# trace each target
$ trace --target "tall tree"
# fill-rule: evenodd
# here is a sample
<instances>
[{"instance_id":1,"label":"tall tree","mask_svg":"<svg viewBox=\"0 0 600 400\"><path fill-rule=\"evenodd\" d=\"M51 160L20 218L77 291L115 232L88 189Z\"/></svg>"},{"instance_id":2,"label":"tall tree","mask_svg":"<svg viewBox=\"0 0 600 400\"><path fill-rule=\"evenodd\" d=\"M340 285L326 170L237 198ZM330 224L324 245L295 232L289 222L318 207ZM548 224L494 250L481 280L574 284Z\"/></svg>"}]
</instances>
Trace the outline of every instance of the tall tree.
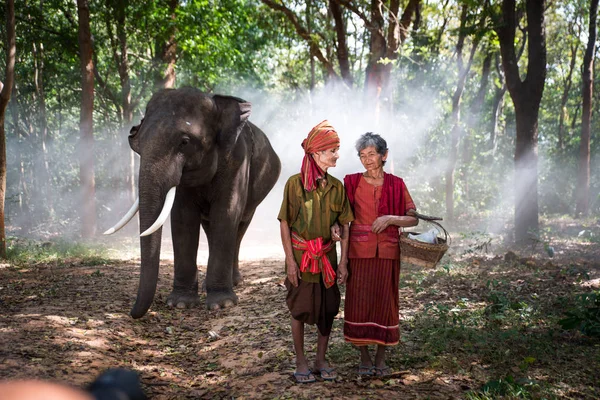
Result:
<instances>
[{"instance_id":1,"label":"tall tree","mask_svg":"<svg viewBox=\"0 0 600 400\"><path fill-rule=\"evenodd\" d=\"M467 37L467 20L469 12L468 4L464 3L462 7L459 34L456 46L458 78L457 84L452 99L452 120L451 143L449 151L448 164L446 170L446 214L447 218L450 222L454 222L454 176L458 155L458 151L460 139L462 132L460 117L461 100L468 74L471 68L474 56L479 43L479 36L476 35L473 40L467 64L464 63L463 54L464 44Z\"/></svg>"},{"instance_id":2,"label":"tall tree","mask_svg":"<svg viewBox=\"0 0 600 400\"><path fill-rule=\"evenodd\" d=\"M329 6L335 23L335 27L337 42L337 56L341 75L343 80L349 88L353 86L353 78L351 74L349 58L349 52L346 37L347 37L346 26L343 16L342 8L340 6L335 0L329 0Z\"/></svg>"},{"instance_id":3,"label":"tall tree","mask_svg":"<svg viewBox=\"0 0 600 400\"><path fill-rule=\"evenodd\" d=\"M0 82L0 258L5 259L6 257L5 211L6 187L6 177L7 173L6 162L6 147L5 114L11 95L14 84L16 49L15 18L14 0L6 0L6 30L7 36L6 45L6 69L4 82Z\"/></svg>"},{"instance_id":4,"label":"tall tree","mask_svg":"<svg viewBox=\"0 0 600 400\"><path fill-rule=\"evenodd\" d=\"M495 67L498 79L494 83L494 92L492 102L491 115L489 129L488 149L491 150L491 156L495 155L497 143L498 131L498 122L503 104L505 94L507 89L503 71L500 67L500 62L497 50L495 56Z\"/></svg>"},{"instance_id":5,"label":"tall tree","mask_svg":"<svg viewBox=\"0 0 600 400\"><path fill-rule=\"evenodd\" d=\"M515 0L503 0L502 5L501 21L496 31L499 37L503 68L505 73L506 84L515 108L516 124L515 168L514 172L515 192L515 242L523 243L530 239L530 233L537 233L539 229L538 171L538 117L546 76L546 50L544 20L545 0L526 0L525 4L527 25L526 30L528 38L527 48L528 54L526 79L521 79L515 45L517 17Z\"/></svg>"},{"instance_id":6,"label":"tall tree","mask_svg":"<svg viewBox=\"0 0 600 400\"><path fill-rule=\"evenodd\" d=\"M110 38L112 53L112 57L117 67L121 89L119 106L120 116L123 132L120 138L126 138L133 119L134 104L132 100L132 94L130 78L130 66L128 54L128 45L126 29L126 11L129 4L129 0L107 0L107 7L110 13L107 13L107 30ZM121 140L124 159L129 159L128 163L124 165L126 188L131 202L135 201L135 162L134 153L130 148L127 140ZM112 19L114 19L116 26L116 35L112 35ZM108 18L111 13L113 18Z\"/></svg>"},{"instance_id":7,"label":"tall tree","mask_svg":"<svg viewBox=\"0 0 600 400\"><path fill-rule=\"evenodd\" d=\"M572 84L572 76L575 69L580 40L579 39L580 34L574 34L573 39L570 44L570 61L567 75L564 80L563 87L563 92L561 98L559 116L558 139L558 152L563 152L565 145L565 121L568 117L567 104Z\"/></svg>"},{"instance_id":8,"label":"tall tree","mask_svg":"<svg viewBox=\"0 0 600 400\"><path fill-rule=\"evenodd\" d=\"M167 24L167 30L164 37L159 35L156 39L155 62L157 65L165 68L159 68L160 76L156 83L156 89L169 88L173 88L175 85L175 80L176 76L175 71L175 66L177 58L177 43L176 39L177 27L177 23L176 12L178 4L178 0L168 0L168 5L170 16L170 20Z\"/></svg>"},{"instance_id":9,"label":"tall tree","mask_svg":"<svg viewBox=\"0 0 600 400\"><path fill-rule=\"evenodd\" d=\"M582 112L582 122L580 146L579 159L579 165L577 177L577 188L576 213L586 215L589 210L590 174L590 140L591 128L592 106L593 82L594 55L596 43L597 29L596 30L598 4L598 0L591 0L589 12L589 32L587 45L583 63L582 86L582 95L583 99Z\"/></svg>"},{"instance_id":10,"label":"tall tree","mask_svg":"<svg viewBox=\"0 0 600 400\"><path fill-rule=\"evenodd\" d=\"M321 48L317 39L318 35L314 33L302 24L300 19L294 11L281 2L270 0L262 0L263 3L272 9L283 13L293 26L297 33L307 44L309 48L310 55L314 57L320 61L326 71L329 78L339 79L339 75L337 73L331 60Z\"/></svg>"},{"instance_id":11,"label":"tall tree","mask_svg":"<svg viewBox=\"0 0 600 400\"><path fill-rule=\"evenodd\" d=\"M400 6L399 0L392 0L388 2L384 0L370 0L369 16L352 0L334 0L361 18L370 34L370 48L369 57L365 73L365 88L368 98L379 100L382 95L387 96L389 92L389 87L391 71L400 49L406 38L413 16L417 11L421 0L409 0L400 18L399 16ZM384 13L387 9L387 23Z\"/></svg>"},{"instance_id":12,"label":"tall tree","mask_svg":"<svg viewBox=\"0 0 600 400\"><path fill-rule=\"evenodd\" d=\"M44 43L40 39L39 43L33 42L34 80L37 113L37 134L32 136L33 145L36 150L36 155L34 165L36 173L32 175L35 181L33 186L34 192L35 202L39 204L44 204L44 207L36 207L35 219L41 219L44 211L46 215L53 212L54 197L52 191L49 190L50 180L50 169L48 159L48 152L47 148L49 139L45 86L45 77L44 68L45 60ZM41 22L45 23L44 12L44 1L40 0L39 9L41 17Z\"/></svg>"},{"instance_id":13,"label":"tall tree","mask_svg":"<svg viewBox=\"0 0 600 400\"><path fill-rule=\"evenodd\" d=\"M77 4L79 23L79 32L78 36L79 42L81 72L82 76L82 92L80 118L80 139L78 151L80 163L81 205L82 236L87 238L92 237L96 231L95 181L94 168L94 147L93 124L94 82L94 72L93 53L90 24L90 14L88 0L77 0Z\"/></svg>"}]
</instances>

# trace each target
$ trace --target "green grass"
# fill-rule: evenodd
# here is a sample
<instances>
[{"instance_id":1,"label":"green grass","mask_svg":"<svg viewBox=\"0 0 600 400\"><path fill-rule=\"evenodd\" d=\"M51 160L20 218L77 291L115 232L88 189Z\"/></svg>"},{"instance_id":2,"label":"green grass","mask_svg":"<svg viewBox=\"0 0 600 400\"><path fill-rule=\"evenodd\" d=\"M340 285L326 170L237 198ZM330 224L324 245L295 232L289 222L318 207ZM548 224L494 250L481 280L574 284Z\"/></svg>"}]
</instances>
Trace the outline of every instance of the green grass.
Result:
<instances>
[{"instance_id":1,"label":"green grass","mask_svg":"<svg viewBox=\"0 0 600 400\"><path fill-rule=\"evenodd\" d=\"M556 396L548 393L544 393L543 387L536 381L528 379L515 380L510 374L506 377L492 380L486 383L480 390L468 392L465 397L467 400L491 400L500 398L515 399L545 399L556 398Z\"/></svg>"},{"instance_id":2,"label":"green grass","mask_svg":"<svg viewBox=\"0 0 600 400\"><path fill-rule=\"evenodd\" d=\"M596 368L600 359L600 348L596 339L598 330L600 293L583 293L571 289L574 285L589 280L593 273L585 266L569 263L552 267L539 267L534 271L526 264L498 262L487 264L485 270L477 264L461 263L442 264L434 270L405 269L401 279L400 288L412 290L422 303L424 308L404 321L403 343L408 345L401 351L392 351L390 365L410 369L425 368L470 376L481 385L466 394L466 398L476 400L504 398L517 399L551 399L560 397L561 389L555 381L583 383L591 387L595 381L594 375L586 370L587 365ZM565 370L564 377L556 375Z\"/></svg>"},{"instance_id":3,"label":"green grass","mask_svg":"<svg viewBox=\"0 0 600 400\"><path fill-rule=\"evenodd\" d=\"M38 264L49 263L63 263L76 258L80 264L89 266L109 264L115 261L108 256L108 250L102 246L62 240L42 242L12 237L7 238L7 260L16 267L20 267Z\"/></svg>"}]
</instances>

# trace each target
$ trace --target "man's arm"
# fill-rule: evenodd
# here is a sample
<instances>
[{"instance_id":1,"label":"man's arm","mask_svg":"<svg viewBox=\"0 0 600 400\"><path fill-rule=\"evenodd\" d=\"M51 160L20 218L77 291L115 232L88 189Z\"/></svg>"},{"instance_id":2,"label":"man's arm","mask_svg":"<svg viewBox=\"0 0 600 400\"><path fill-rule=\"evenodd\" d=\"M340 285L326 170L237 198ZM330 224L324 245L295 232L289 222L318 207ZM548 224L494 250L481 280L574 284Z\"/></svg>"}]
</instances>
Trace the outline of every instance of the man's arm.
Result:
<instances>
[{"instance_id":1,"label":"man's arm","mask_svg":"<svg viewBox=\"0 0 600 400\"><path fill-rule=\"evenodd\" d=\"M285 262L286 266L287 276L290 282L293 286L297 287L299 280L301 277L299 269L294 257L292 244L291 237L291 231L287 221L281 219L280 224L280 231L282 243L285 255Z\"/></svg>"},{"instance_id":2,"label":"man's arm","mask_svg":"<svg viewBox=\"0 0 600 400\"><path fill-rule=\"evenodd\" d=\"M348 276L348 271L347 267L348 263L349 234L349 224L343 224L341 232L341 255L337 273L338 275L338 284L345 284Z\"/></svg>"}]
</instances>

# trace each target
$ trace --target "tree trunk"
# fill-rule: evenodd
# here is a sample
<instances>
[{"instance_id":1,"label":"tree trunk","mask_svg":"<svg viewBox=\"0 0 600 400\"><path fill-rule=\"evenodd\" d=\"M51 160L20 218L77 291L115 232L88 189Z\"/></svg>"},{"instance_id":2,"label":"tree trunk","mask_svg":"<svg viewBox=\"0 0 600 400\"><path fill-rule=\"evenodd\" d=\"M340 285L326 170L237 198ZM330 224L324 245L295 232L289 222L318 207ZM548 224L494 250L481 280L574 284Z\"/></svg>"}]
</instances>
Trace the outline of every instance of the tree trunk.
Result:
<instances>
[{"instance_id":1,"label":"tree trunk","mask_svg":"<svg viewBox=\"0 0 600 400\"><path fill-rule=\"evenodd\" d=\"M538 160L537 148L539 108L544 88L546 73L546 51L544 25L545 0L526 0L526 7L528 44L527 73L524 82L520 77L517 54L515 50L515 33L517 22L515 7L515 0L503 0L502 7L502 21L497 31L500 42L503 68L505 73L507 87L515 106L516 124L515 175L515 242L524 244L531 238L531 234L539 234L538 183L537 166Z\"/></svg>"},{"instance_id":2,"label":"tree trunk","mask_svg":"<svg viewBox=\"0 0 600 400\"><path fill-rule=\"evenodd\" d=\"M315 76L315 66L314 57L309 48L310 72L310 89L311 93L314 90L316 81ZM311 20L312 4L312 0L307 0L306 5L306 22L308 34L311 35L312 33L312 24Z\"/></svg>"},{"instance_id":3,"label":"tree trunk","mask_svg":"<svg viewBox=\"0 0 600 400\"><path fill-rule=\"evenodd\" d=\"M34 198L33 203L43 205L37 208L34 219L38 220L42 220L53 213L53 206L54 202L53 193L49 190L50 182L50 171L48 161L47 149L48 133L45 97L44 76L44 60L43 43L35 44L34 42L33 47L34 69L35 67L34 79L37 107L37 134L32 137L32 146L35 150L36 154L34 161L34 166L36 173L34 176Z\"/></svg>"},{"instance_id":4,"label":"tree trunk","mask_svg":"<svg viewBox=\"0 0 600 400\"><path fill-rule=\"evenodd\" d=\"M157 40L156 47L156 62L160 67L161 75L156 84L156 89L171 88L175 87L175 81L176 77L175 70L177 51L176 32L177 34L176 19L176 11L178 4L178 0L169 0L170 17L172 21L167 32L166 37L163 41Z\"/></svg>"},{"instance_id":5,"label":"tree trunk","mask_svg":"<svg viewBox=\"0 0 600 400\"><path fill-rule=\"evenodd\" d=\"M498 129L498 121L501 111L503 104L504 96L506 92L506 87L503 83L500 87L496 86L494 95L492 103L492 115L490 123L490 134L489 138L488 147L491 151L492 159L495 154L496 149L497 145Z\"/></svg>"},{"instance_id":6,"label":"tree trunk","mask_svg":"<svg viewBox=\"0 0 600 400\"><path fill-rule=\"evenodd\" d=\"M339 78L334 69L333 65L326 55L324 55L317 42L312 37L307 28L303 26L294 11L288 8L284 4L271 0L260 0L266 5L272 9L283 13L294 27L299 36L306 41L309 47L310 54L319 60L325 69L328 77L331 78L337 79Z\"/></svg>"},{"instance_id":7,"label":"tree trunk","mask_svg":"<svg viewBox=\"0 0 600 400\"><path fill-rule=\"evenodd\" d=\"M458 80L456 88L452 98L452 119L453 125L451 133L451 143L449 153L448 163L446 171L446 217L449 223L454 223L454 201L453 197L454 191L454 174L456 166L460 139L462 132L460 118L460 106L467 76L471 66L478 43L476 39L473 42L468 62L466 67L463 62L463 51L464 41L466 37L466 22L468 14L468 5L463 5L461 16L461 24L459 30L459 35L456 47L457 58Z\"/></svg>"},{"instance_id":8,"label":"tree trunk","mask_svg":"<svg viewBox=\"0 0 600 400\"><path fill-rule=\"evenodd\" d=\"M485 99L489 84L489 79L491 71L491 64L493 56L492 52L488 51L485 57L482 65L482 69L479 89L471 104L469 113L468 128L474 128L479 125L479 122L481 118L481 112Z\"/></svg>"},{"instance_id":9,"label":"tree trunk","mask_svg":"<svg viewBox=\"0 0 600 400\"><path fill-rule=\"evenodd\" d=\"M589 21L589 29L588 42L583 62L582 91L583 102L582 107L582 124L580 145L579 162L576 196L576 213L579 215L586 215L589 211L590 173L590 142L593 82L594 55L597 33L596 24L598 5L598 0L591 0L590 4Z\"/></svg>"},{"instance_id":10,"label":"tree trunk","mask_svg":"<svg viewBox=\"0 0 600 400\"><path fill-rule=\"evenodd\" d=\"M371 12L370 47L370 52L368 62L365 73L365 92L367 96L367 101L374 101L378 102L382 88L383 64L379 62L386 56L386 39L384 34L385 24L383 13L383 7L382 0L371 0Z\"/></svg>"},{"instance_id":11,"label":"tree trunk","mask_svg":"<svg viewBox=\"0 0 600 400\"><path fill-rule=\"evenodd\" d=\"M82 78L82 98L80 118L80 141L78 151L80 160L81 208L82 236L88 239L96 234L96 226L95 186L94 165L93 109L94 95L94 68L92 58L92 48L88 0L77 0L79 23L79 43Z\"/></svg>"},{"instance_id":12,"label":"tree trunk","mask_svg":"<svg viewBox=\"0 0 600 400\"><path fill-rule=\"evenodd\" d=\"M353 87L353 78L351 74L349 58L349 52L346 37L347 36L345 23L340 5L334 0L329 0L329 6L335 23L335 27L337 42L337 57L340 68L340 72L342 79L348 87Z\"/></svg>"},{"instance_id":13,"label":"tree trunk","mask_svg":"<svg viewBox=\"0 0 600 400\"><path fill-rule=\"evenodd\" d=\"M408 35L408 30L412 20L413 16L417 14L420 4L420 0L409 0L403 12L401 17L399 17L399 11L400 7L399 0L390 0L388 12L388 20L387 41L386 52L385 56L386 60L382 67L382 75L381 82L382 86L381 91L385 97L391 97L391 79L392 69L396 64L401 48L405 41Z\"/></svg>"},{"instance_id":14,"label":"tree trunk","mask_svg":"<svg viewBox=\"0 0 600 400\"><path fill-rule=\"evenodd\" d=\"M579 41L575 41L571 46L571 57L568 74L566 78L564 83L563 92L561 97L560 110L559 120L558 137L558 148L559 152L563 152L565 143L564 136L565 136L564 132L565 120L568 116L567 105L569 93L571 88L572 82L572 75L575 68L576 61Z\"/></svg>"},{"instance_id":15,"label":"tree trunk","mask_svg":"<svg viewBox=\"0 0 600 400\"><path fill-rule=\"evenodd\" d=\"M15 19L14 0L6 0L6 71L4 83L0 82L0 258L5 260L6 256L5 208L6 190L6 145L5 116L6 110L10 99L14 84L16 49Z\"/></svg>"},{"instance_id":16,"label":"tree trunk","mask_svg":"<svg viewBox=\"0 0 600 400\"><path fill-rule=\"evenodd\" d=\"M114 1L117 26L117 37L119 44L119 51L116 57L118 61L118 68L121 86L121 95L123 130L121 141L125 159L130 161L126 165L125 177L126 191L129 199L132 203L136 200L135 181L135 162L134 153L129 146L127 138L133 118L133 109L131 97L131 88L129 72L130 68L128 57L128 47L126 29L126 9L129 4L128 0Z\"/></svg>"}]
</instances>

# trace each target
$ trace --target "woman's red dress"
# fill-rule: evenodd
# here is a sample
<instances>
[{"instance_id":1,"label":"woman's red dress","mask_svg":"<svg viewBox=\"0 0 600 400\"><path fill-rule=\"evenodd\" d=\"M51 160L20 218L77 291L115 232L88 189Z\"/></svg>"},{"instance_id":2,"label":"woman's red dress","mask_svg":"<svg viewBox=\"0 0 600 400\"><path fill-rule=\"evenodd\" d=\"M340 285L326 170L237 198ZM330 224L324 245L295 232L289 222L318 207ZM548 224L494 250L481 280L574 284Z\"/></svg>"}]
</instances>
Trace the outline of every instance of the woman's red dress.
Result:
<instances>
[{"instance_id":1,"label":"woman's red dress","mask_svg":"<svg viewBox=\"0 0 600 400\"><path fill-rule=\"evenodd\" d=\"M398 234L398 227L392 225L379 234L371 233L370 228L375 219L381 214L380 201L385 186L372 186L361 177L358 181L353 198L353 204L355 219L351 225L349 257L349 277L347 283L344 315L344 339L358 346L373 344L384 345L396 345L399 341L399 303L398 292L400 268ZM393 208L405 211L415 207L403 182L399 179L401 183L402 203Z\"/></svg>"}]
</instances>

